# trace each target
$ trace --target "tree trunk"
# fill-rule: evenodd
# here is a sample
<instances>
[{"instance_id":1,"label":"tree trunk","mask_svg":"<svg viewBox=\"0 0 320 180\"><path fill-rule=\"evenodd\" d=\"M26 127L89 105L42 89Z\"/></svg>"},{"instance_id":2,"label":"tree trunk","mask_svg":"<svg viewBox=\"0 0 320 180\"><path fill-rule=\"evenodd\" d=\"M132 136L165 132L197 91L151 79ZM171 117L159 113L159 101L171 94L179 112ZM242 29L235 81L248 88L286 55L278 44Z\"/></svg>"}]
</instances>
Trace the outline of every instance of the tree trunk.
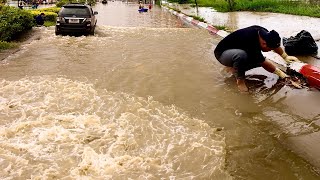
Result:
<instances>
[{"instance_id":1,"label":"tree trunk","mask_svg":"<svg viewBox=\"0 0 320 180\"><path fill-rule=\"evenodd\" d=\"M197 0L195 0L196 10L196 14L198 17L198 7Z\"/></svg>"}]
</instances>

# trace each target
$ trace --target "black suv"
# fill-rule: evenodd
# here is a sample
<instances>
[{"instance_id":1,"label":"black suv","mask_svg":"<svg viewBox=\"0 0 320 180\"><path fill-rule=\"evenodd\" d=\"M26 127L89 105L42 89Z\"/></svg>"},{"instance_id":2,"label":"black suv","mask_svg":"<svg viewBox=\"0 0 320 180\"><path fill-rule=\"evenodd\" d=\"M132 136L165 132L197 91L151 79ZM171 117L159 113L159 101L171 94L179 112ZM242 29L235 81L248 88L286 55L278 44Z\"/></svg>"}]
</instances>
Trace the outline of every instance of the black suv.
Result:
<instances>
[{"instance_id":1,"label":"black suv","mask_svg":"<svg viewBox=\"0 0 320 180\"><path fill-rule=\"evenodd\" d=\"M97 12L92 10L91 6L82 4L72 3L73 4L69 4L62 6L62 7L58 14L55 31L56 36L57 35L65 33L74 33L89 34L94 35L94 32L96 25L97 20L95 15L99 13Z\"/></svg>"}]
</instances>

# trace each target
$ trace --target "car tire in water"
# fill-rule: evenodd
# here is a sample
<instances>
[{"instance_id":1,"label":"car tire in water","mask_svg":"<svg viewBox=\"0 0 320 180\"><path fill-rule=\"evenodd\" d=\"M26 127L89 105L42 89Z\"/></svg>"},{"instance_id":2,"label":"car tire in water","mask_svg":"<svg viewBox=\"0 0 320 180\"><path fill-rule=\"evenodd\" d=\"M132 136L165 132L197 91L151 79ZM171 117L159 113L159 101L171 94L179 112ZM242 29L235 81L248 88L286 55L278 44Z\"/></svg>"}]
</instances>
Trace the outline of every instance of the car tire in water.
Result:
<instances>
[{"instance_id":1,"label":"car tire in water","mask_svg":"<svg viewBox=\"0 0 320 180\"><path fill-rule=\"evenodd\" d=\"M90 35L94 35L95 33L95 27L93 27L89 33Z\"/></svg>"},{"instance_id":2,"label":"car tire in water","mask_svg":"<svg viewBox=\"0 0 320 180\"><path fill-rule=\"evenodd\" d=\"M61 33L56 27L55 31L55 35L60 35Z\"/></svg>"}]
</instances>

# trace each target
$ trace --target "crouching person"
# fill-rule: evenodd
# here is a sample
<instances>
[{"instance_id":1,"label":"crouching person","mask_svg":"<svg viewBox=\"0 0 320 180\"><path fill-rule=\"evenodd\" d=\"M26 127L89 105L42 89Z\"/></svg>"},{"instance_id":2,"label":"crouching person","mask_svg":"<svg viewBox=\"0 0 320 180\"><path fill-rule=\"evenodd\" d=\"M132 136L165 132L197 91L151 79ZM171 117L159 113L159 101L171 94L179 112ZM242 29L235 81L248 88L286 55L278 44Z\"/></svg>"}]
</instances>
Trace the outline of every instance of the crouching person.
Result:
<instances>
[{"instance_id":1,"label":"crouching person","mask_svg":"<svg viewBox=\"0 0 320 180\"><path fill-rule=\"evenodd\" d=\"M248 90L245 81L245 71L258 67L262 67L269 72L277 74L280 78L284 78L288 77L284 72L279 69L268 59L263 56L262 51L267 52L272 50L281 56L286 62L299 61L296 57L292 56L288 56L280 46L281 39L278 33L273 30L269 32L267 29L260 26L251 26L246 28L240 29L230 34L220 41L214 51L215 56L218 61L228 69L232 71L236 77L237 84L238 88L241 92L247 92Z\"/></svg>"},{"instance_id":2,"label":"crouching person","mask_svg":"<svg viewBox=\"0 0 320 180\"><path fill-rule=\"evenodd\" d=\"M35 17L35 18L37 25L41 26L44 25L45 18L45 14L43 13L42 13L41 14Z\"/></svg>"}]
</instances>

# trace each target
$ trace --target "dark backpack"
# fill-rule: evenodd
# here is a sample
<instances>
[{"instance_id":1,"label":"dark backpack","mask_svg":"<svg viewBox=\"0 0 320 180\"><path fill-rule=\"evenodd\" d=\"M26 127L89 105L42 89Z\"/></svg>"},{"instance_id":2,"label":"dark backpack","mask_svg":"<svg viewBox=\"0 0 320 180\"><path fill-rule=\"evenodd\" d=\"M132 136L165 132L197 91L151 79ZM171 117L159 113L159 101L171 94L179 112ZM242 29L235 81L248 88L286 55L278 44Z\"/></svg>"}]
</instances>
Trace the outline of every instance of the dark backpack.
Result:
<instances>
[{"instance_id":1,"label":"dark backpack","mask_svg":"<svg viewBox=\"0 0 320 180\"><path fill-rule=\"evenodd\" d=\"M311 35L308 31L303 30L300 32L295 36L294 37L292 36L289 38L283 38L283 45L285 48L286 53L289 55L313 55L317 54L318 48L316 43L315 42L315 41Z\"/></svg>"}]
</instances>

